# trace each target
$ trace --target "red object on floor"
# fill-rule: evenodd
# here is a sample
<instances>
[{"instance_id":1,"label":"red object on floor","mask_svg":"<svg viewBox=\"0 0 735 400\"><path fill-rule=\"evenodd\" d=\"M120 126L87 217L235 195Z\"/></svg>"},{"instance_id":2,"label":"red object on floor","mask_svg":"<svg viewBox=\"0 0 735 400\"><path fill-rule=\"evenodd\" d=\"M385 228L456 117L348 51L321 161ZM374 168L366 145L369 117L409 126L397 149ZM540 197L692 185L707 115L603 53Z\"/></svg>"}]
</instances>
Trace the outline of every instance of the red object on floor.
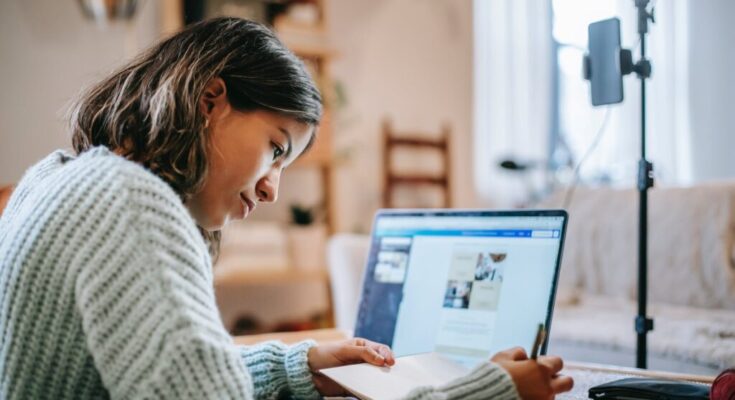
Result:
<instances>
[{"instance_id":1,"label":"red object on floor","mask_svg":"<svg viewBox=\"0 0 735 400\"><path fill-rule=\"evenodd\" d=\"M735 400L735 369L729 369L724 371L716 378L712 384L710 394L710 400Z\"/></svg>"}]
</instances>

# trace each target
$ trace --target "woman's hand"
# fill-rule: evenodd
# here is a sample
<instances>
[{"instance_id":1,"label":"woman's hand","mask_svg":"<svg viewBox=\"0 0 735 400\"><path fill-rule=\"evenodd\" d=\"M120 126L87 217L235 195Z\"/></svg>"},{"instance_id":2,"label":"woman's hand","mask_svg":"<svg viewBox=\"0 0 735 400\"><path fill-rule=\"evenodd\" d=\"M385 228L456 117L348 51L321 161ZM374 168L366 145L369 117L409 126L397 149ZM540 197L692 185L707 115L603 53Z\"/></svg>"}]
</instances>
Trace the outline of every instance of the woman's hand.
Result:
<instances>
[{"instance_id":1,"label":"woman's hand","mask_svg":"<svg viewBox=\"0 0 735 400\"><path fill-rule=\"evenodd\" d=\"M521 398L525 400L532 400L541 399L545 400L552 399L557 394L571 390L573 386L573 381L571 377L557 375L563 367L563 362L560 357L550 356L542 356L535 360L529 360L523 348L517 347L496 354L491 360L505 369L511 376Z\"/></svg>"},{"instance_id":2,"label":"woman's hand","mask_svg":"<svg viewBox=\"0 0 735 400\"><path fill-rule=\"evenodd\" d=\"M343 388L325 376L318 373L321 369L364 362L379 366L391 366L396 363L392 352L388 346L369 341L365 339L357 338L333 344L319 345L311 348L308 353L308 365L312 372L315 385L322 396L337 396L347 394Z\"/></svg>"}]
</instances>

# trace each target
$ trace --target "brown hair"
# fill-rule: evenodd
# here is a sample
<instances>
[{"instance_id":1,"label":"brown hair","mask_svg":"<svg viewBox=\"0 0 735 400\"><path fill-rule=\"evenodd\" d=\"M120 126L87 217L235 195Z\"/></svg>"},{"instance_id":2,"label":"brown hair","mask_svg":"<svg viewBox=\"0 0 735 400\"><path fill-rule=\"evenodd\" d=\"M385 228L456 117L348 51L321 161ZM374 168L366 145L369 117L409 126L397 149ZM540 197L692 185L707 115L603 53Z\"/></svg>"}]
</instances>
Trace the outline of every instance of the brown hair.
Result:
<instances>
[{"instance_id":1,"label":"brown hair","mask_svg":"<svg viewBox=\"0 0 735 400\"><path fill-rule=\"evenodd\" d=\"M204 117L198 104L208 82L218 76L226 83L228 100L239 111L270 110L316 127L322 116L321 96L303 63L281 43L269 29L260 24L237 18L215 18L197 23L148 49L128 64L83 93L72 107L69 118L73 147L78 154L96 146L104 146L144 166L167 182L185 202L202 188L208 170L207 147L208 139ZM200 230L214 257L218 254L220 233Z\"/></svg>"}]
</instances>

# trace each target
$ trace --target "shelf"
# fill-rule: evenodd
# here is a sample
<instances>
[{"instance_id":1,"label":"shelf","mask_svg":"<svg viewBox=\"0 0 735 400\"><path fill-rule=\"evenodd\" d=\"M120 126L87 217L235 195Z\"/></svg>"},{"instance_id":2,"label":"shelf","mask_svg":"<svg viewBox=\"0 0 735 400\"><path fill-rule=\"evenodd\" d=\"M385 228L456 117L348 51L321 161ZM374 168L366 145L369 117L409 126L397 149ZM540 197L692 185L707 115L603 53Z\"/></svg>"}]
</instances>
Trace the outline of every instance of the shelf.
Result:
<instances>
[{"instance_id":1,"label":"shelf","mask_svg":"<svg viewBox=\"0 0 735 400\"><path fill-rule=\"evenodd\" d=\"M259 269L249 268L235 269L229 268L225 270L214 268L214 285L217 287L238 286L259 285L279 285L306 282L329 282L329 276L326 268L314 270L305 270L293 268L289 269Z\"/></svg>"},{"instance_id":2,"label":"shelf","mask_svg":"<svg viewBox=\"0 0 735 400\"><path fill-rule=\"evenodd\" d=\"M321 21L313 25L300 23L295 21L291 21L287 18L283 17L277 19L274 23L274 29L277 35L283 42L288 47L299 56L309 58L329 58L335 56L335 52L333 46L331 46L325 24Z\"/></svg>"},{"instance_id":3,"label":"shelf","mask_svg":"<svg viewBox=\"0 0 735 400\"><path fill-rule=\"evenodd\" d=\"M286 269L273 269L269 270L259 269L237 269L219 270L215 267L214 272L214 284L215 290L217 290L258 286L259 287L273 287L277 288L285 286L298 285L306 283L313 283L322 284L326 292L327 300L327 308L323 315L327 324L321 325L329 327L334 326L333 308L331 294L330 279L329 274L326 268L311 270L298 269L294 268ZM255 341L261 341L261 339L252 339Z\"/></svg>"},{"instance_id":4,"label":"shelf","mask_svg":"<svg viewBox=\"0 0 735 400\"><path fill-rule=\"evenodd\" d=\"M394 175L388 178L389 182L393 184L410 185L446 185L447 179L443 177L428 176L418 175Z\"/></svg>"},{"instance_id":5,"label":"shelf","mask_svg":"<svg viewBox=\"0 0 735 400\"><path fill-rule=\"evenodd\" d=\"M328 45L323 43L313 42L296 38L288 34L278 34L279 37L288 48L298 56L304 58L333 58L338 54Z\"/></svg>"},{"instance_id":6,"label":"shelf","mask_svg":"<svg viewBox=\"0 0 735 400\"><path fill-rule=\"evenodd\" d=\"M387 139L390 144L397 146L421 147L428 148L435 148L440 150L444 150L447 146L445 141L441 139L431 139L423 138L416 136L418 137L391 137Z\"/></svg>"}]
</instances>

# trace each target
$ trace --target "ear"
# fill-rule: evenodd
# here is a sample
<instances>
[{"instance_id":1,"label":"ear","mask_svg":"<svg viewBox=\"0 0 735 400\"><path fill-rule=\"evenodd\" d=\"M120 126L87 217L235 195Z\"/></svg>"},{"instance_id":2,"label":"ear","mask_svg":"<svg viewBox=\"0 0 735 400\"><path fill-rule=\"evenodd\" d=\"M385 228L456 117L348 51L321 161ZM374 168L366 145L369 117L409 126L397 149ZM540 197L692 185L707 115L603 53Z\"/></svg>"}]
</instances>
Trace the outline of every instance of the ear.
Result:
<instances>
[{"instance_id":1,"label":"ear","mask_svg":"<svg viewBox=\"0 0 735 400\"><path fill-rule=\"evenodd\" d=\"M202 95L199 102L199 106L201 111L208 120L215 118L228 110L230 105L227 96L225 83L220 77L215 77L208 82Z\"/></svg>"}]
</instances>

